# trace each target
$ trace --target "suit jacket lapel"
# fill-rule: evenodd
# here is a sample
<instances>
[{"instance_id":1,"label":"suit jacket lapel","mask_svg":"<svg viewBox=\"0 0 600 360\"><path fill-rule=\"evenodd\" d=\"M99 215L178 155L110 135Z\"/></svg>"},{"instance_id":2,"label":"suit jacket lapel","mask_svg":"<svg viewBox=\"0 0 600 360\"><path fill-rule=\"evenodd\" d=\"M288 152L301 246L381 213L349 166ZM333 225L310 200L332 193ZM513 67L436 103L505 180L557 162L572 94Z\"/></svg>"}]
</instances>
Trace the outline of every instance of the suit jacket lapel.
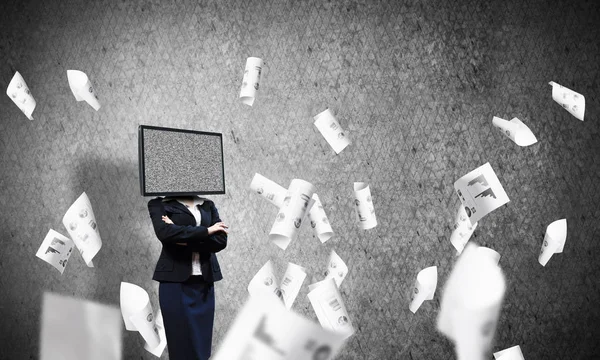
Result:
<instances>
[{"instance_id":1,"label":"suit jacket lapel","mask_svg":"<svg viewBox=\"0 0 600 360\"><path fill-rule=\"evenodd\" d=\"M205 208L206 203L207 204L206 200L199 208L200 209L201 217L201 225L207 227L211 226L210 225L211 219L211 214L208 209Z\"/></svg>"}]
</instances>

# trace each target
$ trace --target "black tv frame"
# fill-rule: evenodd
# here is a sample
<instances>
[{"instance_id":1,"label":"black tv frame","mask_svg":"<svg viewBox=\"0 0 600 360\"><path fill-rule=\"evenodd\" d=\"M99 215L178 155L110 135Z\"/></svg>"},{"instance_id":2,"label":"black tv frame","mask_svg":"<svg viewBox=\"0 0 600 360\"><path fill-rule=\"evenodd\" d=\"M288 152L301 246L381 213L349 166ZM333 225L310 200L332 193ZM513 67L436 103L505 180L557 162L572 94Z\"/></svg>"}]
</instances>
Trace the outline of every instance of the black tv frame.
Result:
<instances>
[{"instance_id":1,"label":"black tv frame","mask_svg":"<svg viewBox=\"0 0 600 360\"><path fill-rule=\"evenodd\" d=\"M223 151L223 137L221 133L210 132L193 130L172 128L144 125L139 125L138 130L138 162L141 196L179 196L202 195L206 195L225 194L224 152ZM145 129L176 132L191 133L195 134L216 136L220 137L221 143L221 156L223 187L223 191L188 192L145 192L145 179L144 148L143 132Z\"/></svg>"}]
</instances>

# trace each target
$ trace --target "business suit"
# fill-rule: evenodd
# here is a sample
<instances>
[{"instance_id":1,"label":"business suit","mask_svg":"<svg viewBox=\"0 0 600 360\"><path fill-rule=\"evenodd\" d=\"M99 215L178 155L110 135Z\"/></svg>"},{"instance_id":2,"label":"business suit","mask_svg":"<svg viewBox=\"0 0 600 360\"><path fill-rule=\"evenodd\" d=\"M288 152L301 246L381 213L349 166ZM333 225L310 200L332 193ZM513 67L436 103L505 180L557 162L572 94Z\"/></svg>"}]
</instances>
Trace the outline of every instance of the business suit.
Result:
<instances>
[{"instance_id":1,"label":"business suit","mask_svg":"<svg viewBox=\"0 0 600 360\"><path fill-rule=\"evenodd\" d=\"M148 208L155 232L163 247L154 272L153 279L160 282L159 291L159 299L166 331L169 355L171 360L195 359L204 360L210 357L212 341L212 331L214 316L214 282L223 279L215 253L224 249L227 244L227 234L221 231L208 236L208 228L216 223L221 222L217 209L212 201L206 199L199 207L201 223L196 227L196 220L188 208L173 198L156 198L148 201ZM194 252L199 252L201 275L192 277L192 256ZM166 215L174 224L168 224L161 219Z\"/></svg>"}]
</instances>

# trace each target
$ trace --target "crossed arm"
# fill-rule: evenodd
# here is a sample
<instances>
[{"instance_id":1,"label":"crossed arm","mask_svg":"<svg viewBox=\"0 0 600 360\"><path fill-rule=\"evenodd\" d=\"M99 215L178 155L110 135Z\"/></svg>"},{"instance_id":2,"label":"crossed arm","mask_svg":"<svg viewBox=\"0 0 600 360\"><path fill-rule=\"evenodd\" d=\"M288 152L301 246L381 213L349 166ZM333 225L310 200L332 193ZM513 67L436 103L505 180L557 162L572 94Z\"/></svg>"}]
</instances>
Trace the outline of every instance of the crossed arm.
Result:
<instances>
[{"instance_id":1,"label":"crossed arm","mask_svg":"<svg viewBox=\"0 0 600 360\"><path fill-rule=\"evenodd\" d=\"M202 226L180 225L175 224L167 217L162 200L159 198L148 201L148 207L150 215L157 238L164 244L187 243L201 251L212 252L216 253L224 249L227 244L227 232L228 226L221 222L216 208L211 205L212 218L215 223L209 227Z\"/></svg>"}]
</instances>

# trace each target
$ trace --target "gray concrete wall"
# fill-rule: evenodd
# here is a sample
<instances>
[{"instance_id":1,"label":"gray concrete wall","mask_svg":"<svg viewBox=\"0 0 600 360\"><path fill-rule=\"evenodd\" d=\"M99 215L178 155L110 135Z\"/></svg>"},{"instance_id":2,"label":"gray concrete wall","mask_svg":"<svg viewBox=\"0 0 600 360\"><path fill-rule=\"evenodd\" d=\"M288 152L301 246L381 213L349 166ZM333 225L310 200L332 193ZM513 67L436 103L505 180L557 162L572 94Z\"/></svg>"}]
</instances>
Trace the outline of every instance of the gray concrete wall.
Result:
<instances>
[{"instance_id":1,"label":"gray concrete wall","mask_svg":"<svg viewBox=\"0 0 600 360\"><path fill-rule=\"evenodd\" d=\"M151 275L160 250L148 216L146 198L140 197L137 170L137 126L143 124L222 132L224 137L227 195L211 196L231 230L228 248L219 255L225 279L216 285L217 303L214 344L218 345L247 294L246 287L253 274L270 258L282 273L288 260L308 268L308 283L322 278L330 249L335 249L351 268L341 290L357 330L338 359L454 359L453 345L434 329L443 287L455 258L449 239L458 198L453 191L453 181L489 160L512 201L482 220L472 239L499 251L508 286L493 351L520 344L527 359L585 359L598 356L600 284L598 280L600 148L598 117L600 12L598 1L518 1L489 2L465 1L186 1L169 5L160 1L3 1L0 5L0 75L3 90L16 70L22 73L38 103L32 122L5 95L0 96L0 174L2 213L0 217L0 359L37 359L42 293L50 291L117 305L121 280L138 284L149 291L155 308L159 304ZM296 176L314 183L337 234L323 246L306 226L285 253L266 239L277 210L248 189L255 171L285 186ZM63 276L34 256L49 227L67 234L60 221L66 209L84 190L90 196L104 244L91 270L75 252ZM337 157L314 127L312 117L329 106L354 142ZM360 231L353 209L352 183L357 180L370 183L379 223L374 230ZM439 267L439 286L435 297L414 314L407 309L416 272L432 264ZM564 253L555 255L544 269L536 260L548 223L567 217L569 229ZM265 65L259 93L252 109L237 99L246 56L263 57ZM88 73L103 104L99 112L74 100L67 83L66 69L78 69ZM491 125L492 116L522 119L536 135L540 142L528 148L517 147ZM587 105L585 122L577 120L551 100L551 80L585 94ZM137 333L124 332L124 359L151 359ZM304 287L294 309L316 320Z\"/></svg>"}]
</instances>

